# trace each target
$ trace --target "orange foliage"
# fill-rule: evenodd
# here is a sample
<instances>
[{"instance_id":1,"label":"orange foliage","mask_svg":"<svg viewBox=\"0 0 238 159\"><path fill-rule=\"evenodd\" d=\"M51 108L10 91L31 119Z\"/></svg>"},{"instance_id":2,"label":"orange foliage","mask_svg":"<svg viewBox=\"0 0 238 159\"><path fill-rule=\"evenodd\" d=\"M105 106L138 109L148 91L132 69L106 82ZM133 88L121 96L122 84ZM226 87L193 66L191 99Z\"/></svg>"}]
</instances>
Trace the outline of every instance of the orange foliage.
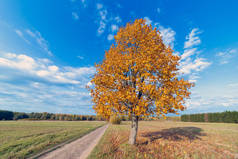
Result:
<instances>
[{"instance_id":1,"label":"orange foliage","mask_svg":"<svg viewBox=\"0 0 238 159\"><path fill-rule=\"evenodd\" d=\"M125 28L120 28L115 38L115 42L105 54L105 58L102 63L96 65L96 73L91 82L95 87L90 91L93 98L94 106L94 110L99 114L107 118L114 114L129 115L134 114L141 117L153 115L163 115L169 113L177 113L178 110L184 110L184 99L189 97L190 93L189 90L193 85L179 76L178 72L179 56L173 54L173 50L165 45L157 28L145 24L145 20L139 19L132 23L128 23Z\"/></svg>"}]
</instances>

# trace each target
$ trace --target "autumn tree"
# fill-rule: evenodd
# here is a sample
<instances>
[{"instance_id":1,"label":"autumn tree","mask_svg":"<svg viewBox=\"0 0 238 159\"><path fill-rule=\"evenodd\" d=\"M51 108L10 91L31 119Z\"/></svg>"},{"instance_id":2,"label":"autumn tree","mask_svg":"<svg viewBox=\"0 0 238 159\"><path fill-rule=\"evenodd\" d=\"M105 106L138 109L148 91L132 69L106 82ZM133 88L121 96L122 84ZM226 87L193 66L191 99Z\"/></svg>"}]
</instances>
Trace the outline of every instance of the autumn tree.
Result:
<instances>
[{"instance_id":1,"label":"autumn tree","mask_svg":"<svg viewBox=\"0 0 238 159\"><path fill-rule=\"evenodd\" d=\"M128 115L131 119L131 131L129 141L130 144L135 144L137 134L139 118L149 116L163 116L168 113L176 113L180 110L185 110L184 99L189 98L190 93L189 90L191 88L192 84L180 77L178 71L180 56L174 55L172 49L164 44L160 33L158 29L146 24L144 19L139 19L132 23L128 23L124 28L120 28L115 38L115 44L112 44L109 50L105 52L105 57L102 63L96 65L96 74L92 80L93 88L90 90L95 104L93 108L99 114L107 118L114 114Z\"/></svg>"}]
</instances>

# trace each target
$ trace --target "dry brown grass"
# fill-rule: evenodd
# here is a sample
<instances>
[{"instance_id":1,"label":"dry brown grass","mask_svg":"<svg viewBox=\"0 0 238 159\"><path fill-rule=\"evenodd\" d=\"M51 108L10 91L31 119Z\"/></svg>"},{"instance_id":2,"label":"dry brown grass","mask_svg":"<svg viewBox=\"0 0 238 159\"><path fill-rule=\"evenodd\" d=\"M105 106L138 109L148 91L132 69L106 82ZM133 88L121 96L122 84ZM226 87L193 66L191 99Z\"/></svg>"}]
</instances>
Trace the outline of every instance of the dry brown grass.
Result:
<instances>
[{"instance_id":1,"label":"dry brown grass","mask_svg":"<svg viewBox=\"0 0 238 159\"><path fill-rule=\"evenodd\" d=\"M121 125L116 126L112 125L107 131L103 138L103 139L97 147L93 152L89 158L113 158L117 159L132 158L164 158L168 159L181 158L186 158L188 159L193 158L197 159L204 158L218 158L222 159L231 158L235 158L235 155L238 154L238 124L210 123L194 123L172 122L146 121L143 121L139 123L139 132L137 140L137 145L133 146L127 144L128 138L129 133L130 123L126 122Z\"/></svg>"}]
</instances>

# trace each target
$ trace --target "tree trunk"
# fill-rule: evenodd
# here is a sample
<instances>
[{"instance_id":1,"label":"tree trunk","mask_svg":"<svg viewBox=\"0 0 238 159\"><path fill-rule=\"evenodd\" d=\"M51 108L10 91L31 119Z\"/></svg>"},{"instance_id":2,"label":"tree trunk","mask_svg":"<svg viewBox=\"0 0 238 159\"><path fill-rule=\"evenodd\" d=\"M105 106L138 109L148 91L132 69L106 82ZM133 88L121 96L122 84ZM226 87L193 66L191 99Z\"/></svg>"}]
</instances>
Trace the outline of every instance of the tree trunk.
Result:
<instances>
[{"instance_id":1,"label":"tree trunk","mask_svg":"<svg viewBox=\"0 0 238 159\"><path fill-rule=\"evenodd\" d=\"M132 118L131 129L129 140L129 144L133 145L136 144L136 140L138 128L138 118L140 117L136 116L134 115L136 114L132 114Z\"/></svg>"}]
</instances>

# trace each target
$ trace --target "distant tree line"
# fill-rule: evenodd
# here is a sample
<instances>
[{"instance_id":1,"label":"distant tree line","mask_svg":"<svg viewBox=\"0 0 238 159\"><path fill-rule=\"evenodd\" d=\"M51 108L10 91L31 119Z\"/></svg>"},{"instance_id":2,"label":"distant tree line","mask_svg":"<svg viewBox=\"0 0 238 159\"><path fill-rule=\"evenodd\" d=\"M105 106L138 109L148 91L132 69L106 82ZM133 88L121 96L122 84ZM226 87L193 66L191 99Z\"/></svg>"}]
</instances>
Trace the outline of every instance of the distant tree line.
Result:
<instances>
[{"instance_id":1,"label":"distant tree line","mask_svg":"<svg viewBox=\"0 0 238 159\"><path fill-rule=\"evenodd\" d=\"M100 120L98 121L104 120L101 116L91 115L84 115L66 114L58 114L43 112L44 113L39 113L31 112L33 113L15 112L3 110L0 110L0 120L18 120L22 119L29 120L53 120L70 121L81 121L86 120L90 121L95 120Z\"/></svg>"},{"instance_id":2,"label":"distant tree line","mask_svg":"<svg viewBox=\"0 0 238 159\"><path fill-rule=\"evenodd\" d=\"M225 112L210 113L196 114L192 114L182 115L181 117L181 121L188 122L214 122L231 123L238 123L238 112L236 111L227 111Z\"/></svg>"},{"instance_id":3,"label":"distant tree line","mask_svg":"<svg viewBox=\"0 0 238 159\"><path fill-rule=\"evenodd\" d=\"M8 111L0 110L0 120L13 120L14 116L14 113L10 111Z\"/></svg>"},{"instance_id":4,"label":"distant tree line","mask_svg":"<svg viewBox=\"0 0 238 159\"><path fill-rule=\"evenodd\" d=\"M94 115L84 115L66 114L57 114L44 112L40 113L35 112L29 113L19 112L15 112L3 110L0 110L0 120L52 120L71 121L82 121L86 120L90 121L95 120L100 121L105 120L103 117ZM128 121L132 118L129 116L121 115L120 118L121 121ZM138 120L159 120L159 118L147 117L145 118L141 118Z\"/></svg>"}]
</instances>

